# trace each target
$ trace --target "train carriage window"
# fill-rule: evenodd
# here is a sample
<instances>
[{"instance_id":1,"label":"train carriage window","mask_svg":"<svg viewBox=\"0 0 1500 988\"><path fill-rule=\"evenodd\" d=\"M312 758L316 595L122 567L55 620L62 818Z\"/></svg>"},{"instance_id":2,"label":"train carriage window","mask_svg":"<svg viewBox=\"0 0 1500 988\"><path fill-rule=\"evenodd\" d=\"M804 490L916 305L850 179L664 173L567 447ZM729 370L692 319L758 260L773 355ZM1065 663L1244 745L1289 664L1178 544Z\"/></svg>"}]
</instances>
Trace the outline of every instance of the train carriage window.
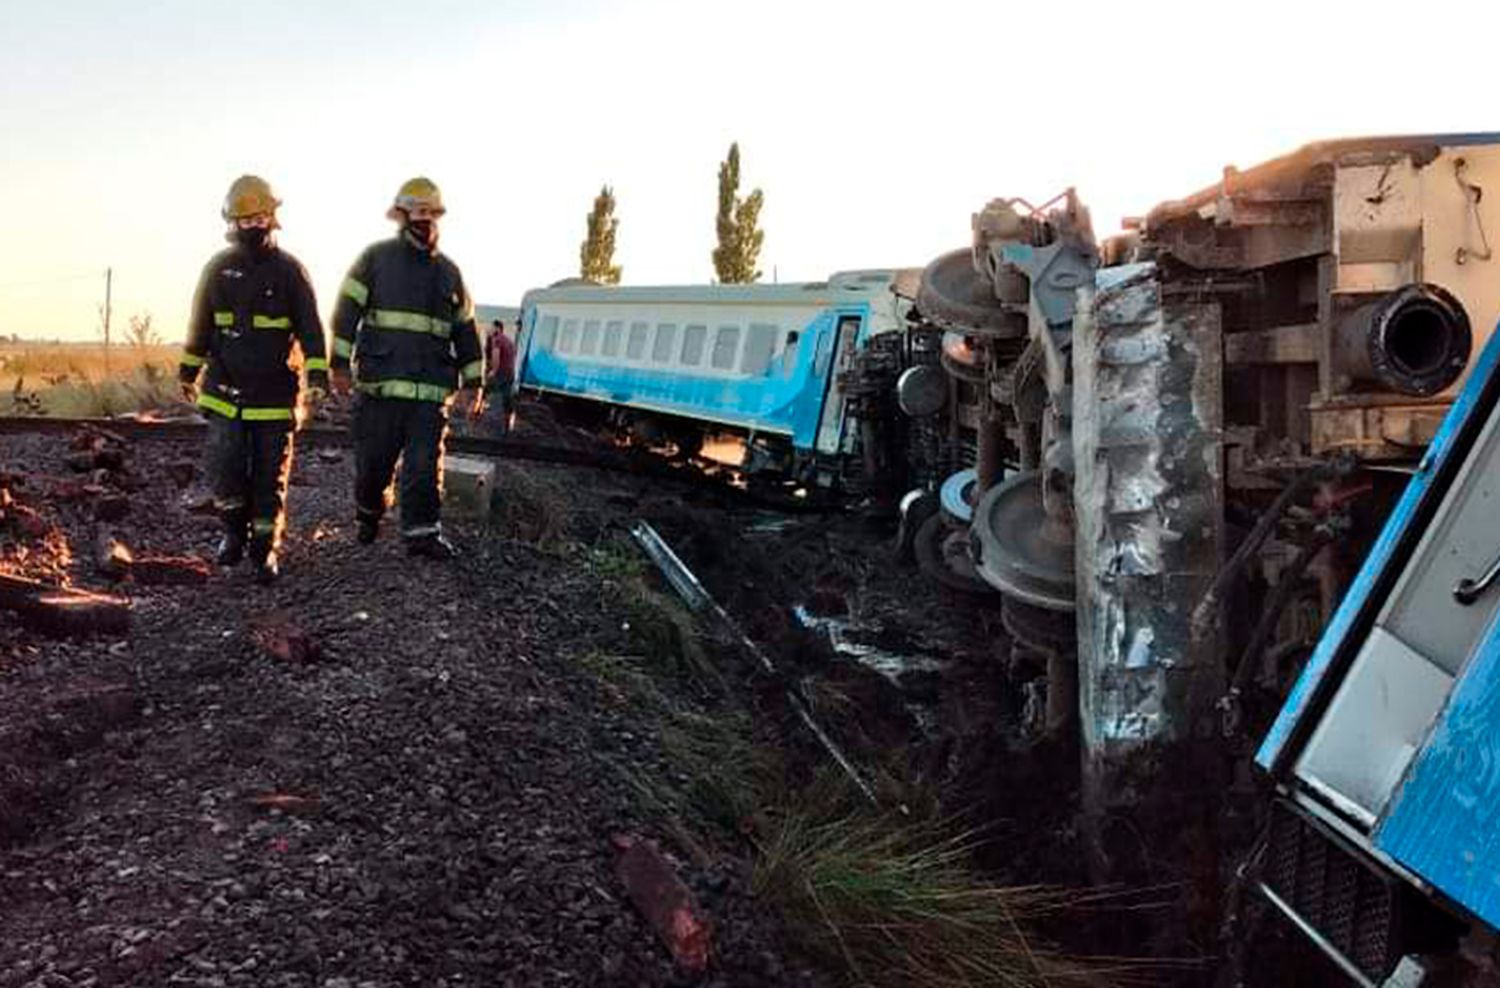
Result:
<instances>
[{"instance_id":1,"label":"train carriage window","mask_svg":"<svg viewBox=\"0 0 1500 988\"><path fill-rule=\"evenodd\" d=\"M647 322L633 322L630 327L626 348L626 358L630 360L643 360L645 357L649 326Z\"/></svg>"},{"instance_id":2,"label":"train carriage window","mask_svg":"<svg viewBox=\"0 0 1500 988\"><path fill-rule=\"evenodd\" d=\"M652 347L651 360L656 363L670 363L674 352L677 328L675 324L663 323L657 326L655 339Z\"/></svg>"},{"instance_id":3,"label":"train carriage window","mask_svg":"<svg viewBox=\"0 0 1500 988\"><path fill-rule=\"evenodd\" d=\"M596 320L585 320L583 326L580 353L586 356L594 355L598 349L600 337L600 322Z\"/></svg>"},{"instance_id":4,"label":"train carriage window","mask_svg":"<svg viewBox=\"0 0 1500 988\"><path fill-rule=\"evenodd\" d=\"M680 362L685 366L697 367L702 361L707 333L707 325L698 324L685 326L680 357Z\"/></svg>"},{"instance_id":5,"label":"train carriage window","mask_svg":"<svg viewBox=\"0 0 1500 988\"><path fill-rule=\"evenodd\" d=\"M779 330L778 326L771 324L753 324L749 326L740 370L747 375L754 376L764 374L771 362Z\"/></svg>"},{"instance_id":6,"label":"train carriage window","mask_svg":"<svg viewBox=\"0 0 1500 988\"><path fill-rule=\"evenodd\" d=\"M577 319L568 319L563 322L560 341L557 348L559 353L572 353L577 349L579 322Z\"/></svg>"},{"instance_id":7,"label":"train carriage window","mask_svg":"<svg viewBox=\"0 0 1500 988\"><path fill-rule=\"evenodd\" d=\"M787 331L782 356L782 365L784 374L789 377L793 375L798 361L800 346L800 333L795 330Z\"/></svg>"},{"instance_id":8,"label":"train carriage window","mask_svg":"<svg viewBox=\"0 0 1500 988\"><path fill-rule=\"evenodd\" d=\"M618 357L621 349L623 330L623 321L609 321L605 326L601 354L606 357Z\"/></svg>"},{"instance_id":9,"label":"train carriage window","mask_svg":"<svg viewBox=\"0 0 1500 988\"><path fill-rule=\"evenodd\" d=\"M558 324L558 317L554 315L549 315L541 318L535 331L535 341L534 350L551 351L555 346Z\"/></svg>"},{"instance_id":10,"label":"train carriage window","mask_svg":"<svg viewBox=\"0 0 1500 988\"><path fill-rule=\"evenodd\" d=\"M735 365L739 347L740 331L739 326L727 325L718 327L715 337L711 357L711 366L716 369L725 370L732 370Z\"/></svg>"}]
</instances>

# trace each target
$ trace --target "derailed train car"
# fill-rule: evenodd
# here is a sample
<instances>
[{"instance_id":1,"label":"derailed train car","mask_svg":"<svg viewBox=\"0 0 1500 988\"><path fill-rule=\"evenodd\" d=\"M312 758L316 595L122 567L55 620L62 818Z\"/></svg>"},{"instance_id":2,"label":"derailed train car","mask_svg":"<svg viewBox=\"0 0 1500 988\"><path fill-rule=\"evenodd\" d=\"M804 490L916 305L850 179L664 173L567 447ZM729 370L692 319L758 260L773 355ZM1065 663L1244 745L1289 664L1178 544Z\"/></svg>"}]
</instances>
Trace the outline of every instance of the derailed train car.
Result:
<instances>
[{"instance_id":1,"label":"derailed train car","mask_svg":"<svg viewBox=\"0 0 1500 988\"><path fill-rule=\"evenodd\" d=\"M1485 705L1489 609L1400 609L1398 586L1437 588L1460 570L1478 580L1492 546L1473 531L1432 548L1437 517L1480 519L1491 487L1454 479L1493 471L1465 466L1495 403L1493 366L1476 361L1500 319L1500 265L1490 241L1500 223L1500 133L1343 140L1310 145L1150 211L1128 235L1097 243L1084 205L1071 191L1043 206L998 199L973 216L971 244L931 262L912 288L895 271L843 274L816 285L643 289L560 287L530 294L523 309L522 385L597 408L620 429L692 449L706 430L730 430L746 440L748 472L837 489L916 478L903 525L925 567L947 585L972 592L953 606L999 606L1017 670L1033 670L1028 695L1046 697L1036 728L1049 742L1078 747L1083 827L1096 871L1112 880L1183 881L1194 901L1221 901L1224 875L1214 864L1230 816L1265 825L1245 875L1356 982L1422 983L1408 956L1451 948L1466 931L1492 936L1500 827L1487 807L1500 806L1499 755L1458 756L1482 718L1450 719L1451 710ZM1423 843L1411 806L1437 806L1443 794L1447 839ZM1278 794L1274 812L1243 772L1259 746L1260 777ZM1440 506L1467 490L1471 513Z\"/></svg>"},{"instance_id":2,"label":"derailed train car","mask_svg":"<svg viewBox=\"0 0 1500 988\"><path fill-rule=\"evenodd\" d=\"M1372 613L1367 556L1399 538L1381 524L1434 466L1425 457L1477 352L1500 319L1500 265L1489 245L1500 211L1483 193L1500 181L1500 134L1345 140L1312 145L1247 171L1227 170L1217 185L1152 210L1128 236L1096 246L1083 205L1070 193L1040 209L1015 200L993 202L974 217L972 246L936 260L924 272L915 307L928 332L939 332L950 402L923 426L944 432L951 455L934 500L947 528L944 576L998 591L1007 629L1032 656L1048 695L1049 730L1079 741L1085 826L1099 869L1114 876L1144 875L1143 858L1186 860L1215 841L1236 761L1267 728L1288 690L1302 677L1259 757L1283 797L1256 860L1260 889L1358 982L1380 983L1405 956L1451 944L1464 923L1485 931L1493 898L1472 876L1495 874L1500 827L1464 818L1464 848L1448 847L1443 878L1394 862L1375 834L1433 726L1464 663L1489 613L1409 610L1404 632L1387 621L1381 662L1336 622L1304 674L1303 667L1346 594ZM1446 542L1413 566L1443 567L1428 589L1489 551ZM1487 757L1446 780L1487 805L1500 805ZM1474 632L1431 648L1415 629L1429 623ZM1423 785L1436 793L1444 783L1429 769Z\"/></svg>"},{"instance_id":3,"label":"derailed train car","mask_svg":"<svg viewBox=\"0 0 1500 988\"><path fill-rule=\"evenodd\" d=\"M901 360L907 304L891 291L895 271L853 271L810 283L615 288L574 282L529 292L523 300L518 379L523 388L559 400L593 407L613 428L648 443L669 443L694 454L710 434L728 434L744 442L743 470L752 477L770 477L822 489L847 488L854 479L882 472L880 463L866 463L862 452L874 453L881 444L861 441L856 418L869 390L852 387L849 372L857 354L863 366L896 366Z\"/></svg>"}]
</instances>

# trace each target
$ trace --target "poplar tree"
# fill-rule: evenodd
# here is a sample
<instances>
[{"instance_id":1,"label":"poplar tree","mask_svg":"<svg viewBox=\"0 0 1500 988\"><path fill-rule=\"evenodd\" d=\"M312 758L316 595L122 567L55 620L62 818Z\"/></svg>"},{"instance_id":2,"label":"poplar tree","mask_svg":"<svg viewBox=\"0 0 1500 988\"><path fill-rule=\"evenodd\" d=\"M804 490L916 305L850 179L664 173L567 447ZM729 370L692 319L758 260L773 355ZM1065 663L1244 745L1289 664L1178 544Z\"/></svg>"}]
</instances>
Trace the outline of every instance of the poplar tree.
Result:
<instances>
[{"instance_id":1,"label":"poplar tree","mask_svg":"<svg viewBox=\"0 0 1500 988\"><path fill-rule=\"evenodd\" d=\"M580 248L580 274L584 279L601 284L617 284L621 281L622 267L612 264L619 221L614 215L615 201L612 190L608 185L604 185L594 201L592 209L587 217L587 235Z\"/></svg>"},{"instance_id":2,"label":"poplar tree","mask_svg":"<svg viewBox=\"0 0 1500 988\"><path fill-rule=\"evenodd\" d=\"M763 194L759 187L743 198L738 195L740 180L740 156L737 141L731 145L727 159L720 164L718 176L718 207L716 225L718 245L712 255L718 281L722 283L750 283L758 280L762 273L756 267L764 236L757 223L763 202Z\"/></svg>"}]
</instances>

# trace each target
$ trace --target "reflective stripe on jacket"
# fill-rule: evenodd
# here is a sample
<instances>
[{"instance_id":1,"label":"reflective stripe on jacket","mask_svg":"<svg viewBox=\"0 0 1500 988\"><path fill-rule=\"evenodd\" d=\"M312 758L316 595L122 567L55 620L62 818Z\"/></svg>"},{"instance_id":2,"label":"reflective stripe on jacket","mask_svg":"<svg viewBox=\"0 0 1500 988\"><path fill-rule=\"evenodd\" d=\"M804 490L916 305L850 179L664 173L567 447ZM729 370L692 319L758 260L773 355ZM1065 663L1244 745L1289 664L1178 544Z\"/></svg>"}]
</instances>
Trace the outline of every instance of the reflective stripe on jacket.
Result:
<instances>
[{"instance_id":1,"label":"reflective stripe on jacket","mask_svg":"<svg viewBox=\"0 0 1500 988\"><path fill-rule=\"evenodd\" d=\"M360 255L342 285L334 313L332 367L343 368L353 363L358 390L377 397L443 402L458 384L475 385L482 381L483 363L471 300L457 265L445 255L422 250L399 237L373 244Z\"/></svg>"},{"instance_id":2,"label":"reflective stripe on jacket","mask_svg":"<svg viewBox=\"0 0 1500 988\"><path fill-rule=\"evenodd\" d=\"M275 247L259 251L237 246L218 253L204 269L194 298L187 339L179 365L179 379L192 384L202 375L199 406L217 414L254 420L291 419L300 383L293 359L294 345L299 351L310 383L326 389L327 361L323 328L308 275L296 259Z\"/></svg>"}]
</instances>

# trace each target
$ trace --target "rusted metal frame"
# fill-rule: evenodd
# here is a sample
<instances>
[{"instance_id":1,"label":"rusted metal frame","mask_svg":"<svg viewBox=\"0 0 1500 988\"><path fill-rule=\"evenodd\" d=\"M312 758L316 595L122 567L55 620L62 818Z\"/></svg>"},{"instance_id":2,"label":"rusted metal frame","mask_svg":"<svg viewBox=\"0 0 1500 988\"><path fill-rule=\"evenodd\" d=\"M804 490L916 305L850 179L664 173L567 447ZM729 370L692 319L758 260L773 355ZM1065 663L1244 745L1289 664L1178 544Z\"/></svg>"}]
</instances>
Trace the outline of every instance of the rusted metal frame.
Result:
<instances>
[{"instance_id":1,"label":"rusted metal frame","mask_svg":"<svg viewBox=\"0 0 1500 988\"><path fill-rule=\"evenodd\" d=\"M1322 199L1309 199L1304 197L1257 200L1248 196L1235 195L1220 200L1213 214L1216 225L1231 227L1267 226L1289 227L1308 226L1326 222L1326 207Z\"/></svg>"},{"instance_id":2,"label":"rusted metal frame","mask_svg":"<svg viewBox=\"0 0 1500 988\"><path fill-rule=\"evenodd\" d=\"M1329 252L1317 259L1317 305L1319 392L1325 401L1335 394L1335 353L1334 324L1335 318L1333 290L1337 283L1338 263L1336 256Z\"/></svg>"},{"instance_id":3,"label":"rusted metal frame","mask_svg":"<svg viewBox=\"0 0 1500 988\"><path fill-rule=\"evenodd\" d=\"M1182 223L1152 232L1150 241L1184 264L1196 269L1244 271L1327 253L1331 248L1330 222L1324 215L1318 222L1284 226L1233 226L1219 227L1202 220L1196 222L1199 241L1192 239Z\"/></svg>"},{"instance_id":4,"label":"rusted metal frame","mask_svg":"<svg viewBox=\"0 0 1500 988\"><path fill-rule=\"evenodd\" d=\"M1320 353L1319 338L1320 326L1315 323L1274 327L1262 330L1229 334L1224 337L1224 359L1227 364L1313 364L1318 362Z\"/></svg>"}]
</instances>

